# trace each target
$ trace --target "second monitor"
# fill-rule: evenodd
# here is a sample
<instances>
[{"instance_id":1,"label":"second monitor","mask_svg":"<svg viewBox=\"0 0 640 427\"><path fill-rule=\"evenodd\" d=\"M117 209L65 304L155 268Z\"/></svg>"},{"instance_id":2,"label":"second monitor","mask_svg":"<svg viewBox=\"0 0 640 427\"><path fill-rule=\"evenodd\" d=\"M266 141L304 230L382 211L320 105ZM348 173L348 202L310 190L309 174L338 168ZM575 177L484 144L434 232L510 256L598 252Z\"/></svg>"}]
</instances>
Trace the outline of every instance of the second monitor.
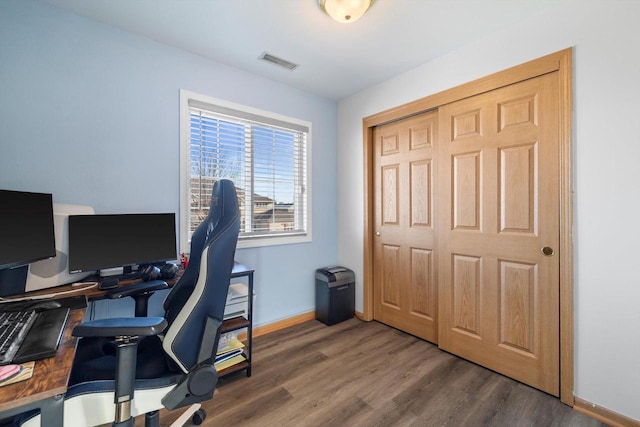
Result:
<instances>
[{"instance_id":1,"label":"second monitor","mask_svg":"<svg viewBox=\"0 0 640 427\"><path fill-rule=\"evenodd\" d=\"M74 215L69 217L69 273L96 271L123 267L122 274L127 274L138 265L160 263L177 259L175 213L148 213L146 214Z\"/></svg>"}]
</instances>

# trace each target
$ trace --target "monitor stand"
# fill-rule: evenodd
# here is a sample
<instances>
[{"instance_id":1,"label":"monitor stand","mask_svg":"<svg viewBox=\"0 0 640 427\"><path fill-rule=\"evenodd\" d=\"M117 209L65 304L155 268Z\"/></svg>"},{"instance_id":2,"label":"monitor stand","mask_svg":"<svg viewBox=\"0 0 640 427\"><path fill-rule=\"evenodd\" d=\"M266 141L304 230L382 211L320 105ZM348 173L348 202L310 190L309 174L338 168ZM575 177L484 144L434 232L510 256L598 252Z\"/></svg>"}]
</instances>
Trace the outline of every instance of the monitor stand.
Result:
<instances>
[{"instance_id":1,"label":"monitor stand","mask_svg":"<svg viewBox=\"0 0 640 427\"><path fill-rule=\"evenodd\" d=\"M141 272L137 268L135 269L131 266L124 266L126 267L121 267L105 269L102 269L98 271L100 277L104 278L109 277L113 277L122 280L132 279L136 279L141 277Z\"/></svg>"},{"instance_id":2,"label":"monitor stand","mask_svg":"<svg viewBox=\"0 0 640 427\"><path fill-rule=\"evenodd\" d=\"M3 297L21 294L25 293L26 282L28 270L28 265L19 267L0 270L0 297Z\"/></svg>"}]
</instances>

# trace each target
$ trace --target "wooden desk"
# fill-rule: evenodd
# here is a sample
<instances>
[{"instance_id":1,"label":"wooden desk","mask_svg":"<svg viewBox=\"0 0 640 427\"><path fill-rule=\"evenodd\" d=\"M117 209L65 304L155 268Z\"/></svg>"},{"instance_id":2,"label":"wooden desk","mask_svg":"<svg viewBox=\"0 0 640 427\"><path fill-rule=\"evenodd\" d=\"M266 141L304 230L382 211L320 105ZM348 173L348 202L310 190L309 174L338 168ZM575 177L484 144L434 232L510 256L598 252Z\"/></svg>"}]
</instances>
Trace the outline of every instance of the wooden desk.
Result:
<instances>
[{"instance_id":1,"label":"wooden desk","mask_svg":"<svg viewBox=\"0 0 640 427\"><path fill-rule=\"evenodd\" d=\"M47 426L61 427L63 423L63 416L64 396L67 390L67 385L75 355L77 338L72 336L73 329L84 320L85 309L70 311L62 338L55 357L35 361L33 376L29 379L6 386L0 388L0 421L34 409L40 409ZM97 286L87 289L88 285L73 286L69 284L56 287L33 291L21 296L34 296L48 294L62 294L58 297L85 295L89 301L104 298L105 291L99 290ZM119 283L120 288L142 280L124 280ZM98 277L88 277L82 282L96 281ZM167 281L170 285L174 284L179 275L171 281Z\"/></svg>"},{"instance_id":2,"label":"wooden desk","mask_svg":"<svg viewBox=\"0 0 640 427\"><path fill-rule=\"evenodd\" d=\"M35 409L41 409L43 420L47 420L47 426L57 427L62 426L63 418L63 397L67 390L67 384L76 350L76 338L71 335L74 327L82 322L85 309L70 311L62 338L55 357L40 360L35 362L33 375L31 379L0 387L0 419L8 418Z\"/></svg>"},{"instance_id":3,"label":"wooden desk","mask_svg":"<svg viewBox=\"0 0 640 427\"><path fill-rule=\"evenodd\" d=\"M0 420L35 409L40 409L42 413L42 420L46 420L46 425L53 427L62 427L63 420L64 395L67 390L67 385L75 354L77 338L71 335L74 328L83 321L85 309L71 311L59 346L55 357L36 361L32 378L6 386L0 388ZM254 270L244 265L235 263L231 274L231 278L247 276L249 280L248 321L245 325L248 329L248 342L247 361L238 369L246 369L249 377L251 373L251 355L253 274ZM100 290L95 287L88 289L84 286L63 285L58 287L29 292L31 296L77 290L77 292L61 295L59 297L79 295L85 295L88 300L95 300L104 298L105 291ZM124 287L142 280L121 280L118 287ZM182 271L173 279L166 282L171 286L176 283ZM92 281L88 278L82 281Z\"/></svg>"}]
</instances>

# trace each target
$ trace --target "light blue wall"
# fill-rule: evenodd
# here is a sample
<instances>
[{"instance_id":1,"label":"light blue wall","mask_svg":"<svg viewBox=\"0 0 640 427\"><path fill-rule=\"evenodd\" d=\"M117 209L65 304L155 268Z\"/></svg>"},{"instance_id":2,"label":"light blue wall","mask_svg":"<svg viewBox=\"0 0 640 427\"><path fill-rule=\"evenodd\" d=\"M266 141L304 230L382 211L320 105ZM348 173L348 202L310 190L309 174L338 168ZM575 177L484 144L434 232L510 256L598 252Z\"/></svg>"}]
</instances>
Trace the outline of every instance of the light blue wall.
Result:
<instances>
[{"instance_id":1,"label":"light blue wall","mask_svg":"<svg viewBox=\"0 0 640 427\"><path fill-rule=\"evenodd\" d=\"M313 243L238 250L236 259L256 269L256 324L264 324L314 309L314 269L337 262L337 107L335 102L257 76L69 13L49 5L25 0L1 0L0 5L0 188L52 192L56 202L92 205L98 213L143 212L179 212L179 90L184 89L312 122Z\"/></svg>"}]
</instances>

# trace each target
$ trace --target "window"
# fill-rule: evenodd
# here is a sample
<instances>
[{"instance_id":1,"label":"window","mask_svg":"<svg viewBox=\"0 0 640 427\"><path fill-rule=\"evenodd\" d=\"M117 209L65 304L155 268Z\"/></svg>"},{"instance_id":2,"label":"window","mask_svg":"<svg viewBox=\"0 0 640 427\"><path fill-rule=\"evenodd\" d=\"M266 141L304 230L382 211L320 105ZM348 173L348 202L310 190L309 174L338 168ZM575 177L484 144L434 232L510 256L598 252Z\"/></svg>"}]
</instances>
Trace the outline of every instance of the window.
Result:
<instances>
[{"instance_id":1,"label":"window","mask_svg":"<svg viewBox=\"0 0 640 427\"><path fill-rule=\"evenodd\" d=\"M229 179L234 182L238 196L241 218L241 227L238 248L310 241L310 205L308 164L310 140L310 123L296 119L207 97L181 90L181 250L188 253L191 234L208 213L213 184L220 179Z\"/></svg>"}]
</instances>

